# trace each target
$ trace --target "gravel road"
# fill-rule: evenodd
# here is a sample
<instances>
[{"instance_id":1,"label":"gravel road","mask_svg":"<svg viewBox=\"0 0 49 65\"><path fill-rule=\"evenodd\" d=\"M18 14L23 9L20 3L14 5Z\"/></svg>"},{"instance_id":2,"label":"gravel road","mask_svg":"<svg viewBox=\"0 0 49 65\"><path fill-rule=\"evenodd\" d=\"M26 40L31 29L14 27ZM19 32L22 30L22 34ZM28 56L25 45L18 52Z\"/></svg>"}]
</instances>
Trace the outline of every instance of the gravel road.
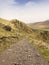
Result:
<instances>
[{"instance_id":1,"label":"gravel road","mask_svg":"<svg viewBox=\"0 0 49 65\"><path fill-rule=\"evenodd\" d=\"M28 39L24 39L22 40L17 43L12 44L9 48L2 52L0 52L0 65L48 65L48 63L42 56L38 51L38 50L34 48L32 44L29 43Z\"/></svg>"}]
</instances>

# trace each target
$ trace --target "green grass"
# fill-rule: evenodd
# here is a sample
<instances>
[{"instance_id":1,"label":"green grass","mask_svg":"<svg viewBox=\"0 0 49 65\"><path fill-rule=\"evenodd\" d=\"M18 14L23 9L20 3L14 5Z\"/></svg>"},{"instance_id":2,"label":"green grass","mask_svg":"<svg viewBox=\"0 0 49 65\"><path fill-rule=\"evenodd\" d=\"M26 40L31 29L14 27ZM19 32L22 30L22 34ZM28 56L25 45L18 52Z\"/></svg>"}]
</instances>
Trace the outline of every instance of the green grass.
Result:
<instances>
[{"instance_id":1,"label":"green grass","mask_svg":"<svg viewBox=\"0 0 49 65\"><path fill-rule=\"evenodd\" d=\"M5 38L1 41L0 46L0 51L4 51L6 49L11 45L18 42L19 41L24 37L19 37L18 39L16 38L9 38L11 37L7 38L9 37Z\"/></svg>"},{"instance_id":2,"label":"green grass","mask_svg":"<svg viewBox=\"0 0 49 65\"><path fill-rule=\"evenodd\" d=\"M34 39L30 38L29 41L29 43L33 44L34 47L38 50L39 50L40 54L49 62L49 52L48 48L46 48L42 45L40 46L35 44Z\"/></svg>"},{"instance_id":3,"label":"green grass","mask_svg":"<svg viewBox=\"0 0 49 65\"><path fill-rule=\"evenodd\" d=\"M39 51L45 59L49 62L49 50L43 47L44 46L39 46L35 45L35 46Z\"/></svg>"},{"instance_id":4,"label":"green grass","mask_svg":"<svg viewBox=\"0 0 49 65\"><path fill-rule=\"evenodd\" d=\"M32 28L31 28L27 25L25 23L22 23L21 21L14 19L14 20L11 20L11 21L5 20L5 19L2 19L0 18L0 51L2 51L8 48L11 44L16 43L18 41L26 37L26 36L28 36L29 34L32 33ZM11 28L11 31L8 31L9 28L7 29L7 26ZM6 29L5 29L5 26L6 26ZM7 30L6 29L7 29Z\"/></svg>"}]
</instances>

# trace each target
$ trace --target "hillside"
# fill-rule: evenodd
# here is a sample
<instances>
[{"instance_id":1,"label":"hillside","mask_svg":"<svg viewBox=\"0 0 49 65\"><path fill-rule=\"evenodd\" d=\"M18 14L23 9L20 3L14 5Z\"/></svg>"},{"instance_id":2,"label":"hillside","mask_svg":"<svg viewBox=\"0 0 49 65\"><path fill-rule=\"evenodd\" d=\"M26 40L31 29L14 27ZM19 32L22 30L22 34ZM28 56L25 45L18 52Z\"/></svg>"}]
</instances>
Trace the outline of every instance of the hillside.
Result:
<instances>
[{"instance_id":1,"label":"hillside","mask_svg":"<svg viewBox=\"0 0 49 65\"><path fill-rule=\"evenodd\" d=\"M10 37L11 33L15 34L16 31L16 33L19 32L23 33L21 32L30 33L32 32L32 28L27 25L24 23L16 19L10 20L10 21L3 19L0 18L0 36L3 36L6 34L7 37L9 35ZM11 28L11 31L9 31L4 27L8 27ZM4 32L4 35L3 34Z\"/></svg>"},{"instance_id":2,"label":"hillside","mask_svg":"<svg viewBox=\"0 0 49 65\"><path fill-rule=\"evenodd\" d=\"M30 26L33 28L38 29L49 29L49 20L45 20L47 21L42 21L35 23L32 24L31 22Z\"/></svg>"},{"instance_id":3,"label":"hillside","mask_svg":"<svg viewBox=\"0 0 49 65\"><path fill-rule=\"evenodd\" d=\"M33 28L32 29L34 32L34 38L42 40L49 43L49 20L44 21L42 22L43 21L39 22L33 23L28 24L31 25L29 26Z\"/></svg>"},{"instance_id":4,"label":"hillside","mask_svg":"<svg viewBox=\"0 0 49 65\"><path fill-rule=\"evenodd\" d=\"M4 19L0 18L0 23L5 24L5 25L9 24L9 21Z\"/></svg>"},{"instance_id":5,"label":"hillside","mask_svg":"<svg viewBox=\"0 0 49 65\"><path fill-rule=\"evenodd\" d=\"M0 51L5 49L13 43L14 43L21 39L27 35L31 33L32 33L32 28L29 27L29 26L22 22L16 19L10 20L10 21L0 18Z\"/></svg>"},{"instance_id":6,"label":"hillside","mask_svg":"<svg viewBox=\"0 0 49 65\"><path fill-rule=\"evenodd\" d=\"M30 38L30 42L34 44L34 45L40 52L44 57L45 58L48 60L49 63L49 20L45 20L47 21L34 23L29 24L32 28L32 29L34 32L34 37L33 35L31 40Z\"/></svg>"},{"instance_id":7,"label":"hillside","mask_svg":"<svg viewBox=\"0 0 49 65\"><path fill-rule=\"evenodd\" d=\"M32 32L32 28L24 23L16 19L14 19L10 21L11 25L11 27L12 25L14 29L18 29L19 31L23 31L27 33L31 33Z\"/></svg>"},{"instance_id":8,"label":"hillside","mask_svg":"<svg viewBox=\"0 0 49 65\"><path fill-rule=\"evenodd\" d=\"M45 26L44 28L40 28L39 27L38 28L37 27L35 28L35 26L37 26L37 23L36 24L31 24L34 25L34 26L30 26L28 24L26 24L21 21L19 21L20 20L14 19L9 21L9 20L7 20L0 18L0 51L2 51L6 49L11 45L19 41L20 40L24 38L30 39L28 41L29 41L29 43L31 43L36 46L35 47L37 47L44 57L45 58L49 61L49 51L48 51L49 50L49 32L48 29L47 30L46 29L44 30L45 27L49 26L48 24L48 21L46 23L44 22L38 24L40 26L40 25L44 25ZM44 42L44 45L43 45ZM36 41L36 40L38 40ZM42 41L40 42L40 41ZM40 43L38 44L38 43ZM46 24L47 23L47 24ZM37 44L37 45L36 45Z\"/></svg>"}]
</instances>

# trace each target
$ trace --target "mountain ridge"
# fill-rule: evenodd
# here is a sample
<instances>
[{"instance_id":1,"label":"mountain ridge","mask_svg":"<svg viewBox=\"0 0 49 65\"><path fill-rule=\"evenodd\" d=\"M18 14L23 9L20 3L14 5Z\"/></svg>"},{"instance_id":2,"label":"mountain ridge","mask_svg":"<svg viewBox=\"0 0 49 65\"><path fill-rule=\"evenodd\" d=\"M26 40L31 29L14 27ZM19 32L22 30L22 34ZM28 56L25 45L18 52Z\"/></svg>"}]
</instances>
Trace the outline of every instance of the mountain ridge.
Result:
<instances>
[{"instance_id":1,"label":"mountain ridge","mask_svg":"<svg viewBox=\"0 0 49 65\"><path fill-rule=\"evenodd\" d=\"M49 19L41 22L37 22L32 24L33 23L29 24L31 27L37 29L35 28L40 29L49 28Z\"/></svg>"}]
</instances>

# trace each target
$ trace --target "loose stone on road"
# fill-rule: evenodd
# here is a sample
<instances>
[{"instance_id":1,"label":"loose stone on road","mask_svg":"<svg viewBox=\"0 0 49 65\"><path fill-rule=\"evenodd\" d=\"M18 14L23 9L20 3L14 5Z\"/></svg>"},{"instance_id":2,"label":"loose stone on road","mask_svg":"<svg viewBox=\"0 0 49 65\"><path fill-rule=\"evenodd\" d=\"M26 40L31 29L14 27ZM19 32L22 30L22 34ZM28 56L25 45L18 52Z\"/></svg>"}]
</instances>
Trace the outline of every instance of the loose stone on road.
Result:
<instances>
[{"instance_id":1,"label":"loose stone on road","mask_svg":"<svg viewBox=\"0 0 49 65\"><path fill-rule=\"evenodd\" d=\"M19 41L21 42L15 43L9 47L9 48L2 52L0 52L0 65L48 65L48 63L41 55L38 51L38 50L34 48L32 44L29 43L28 39L22 39L24 40Z\"/></svg>"}]
</instances>

